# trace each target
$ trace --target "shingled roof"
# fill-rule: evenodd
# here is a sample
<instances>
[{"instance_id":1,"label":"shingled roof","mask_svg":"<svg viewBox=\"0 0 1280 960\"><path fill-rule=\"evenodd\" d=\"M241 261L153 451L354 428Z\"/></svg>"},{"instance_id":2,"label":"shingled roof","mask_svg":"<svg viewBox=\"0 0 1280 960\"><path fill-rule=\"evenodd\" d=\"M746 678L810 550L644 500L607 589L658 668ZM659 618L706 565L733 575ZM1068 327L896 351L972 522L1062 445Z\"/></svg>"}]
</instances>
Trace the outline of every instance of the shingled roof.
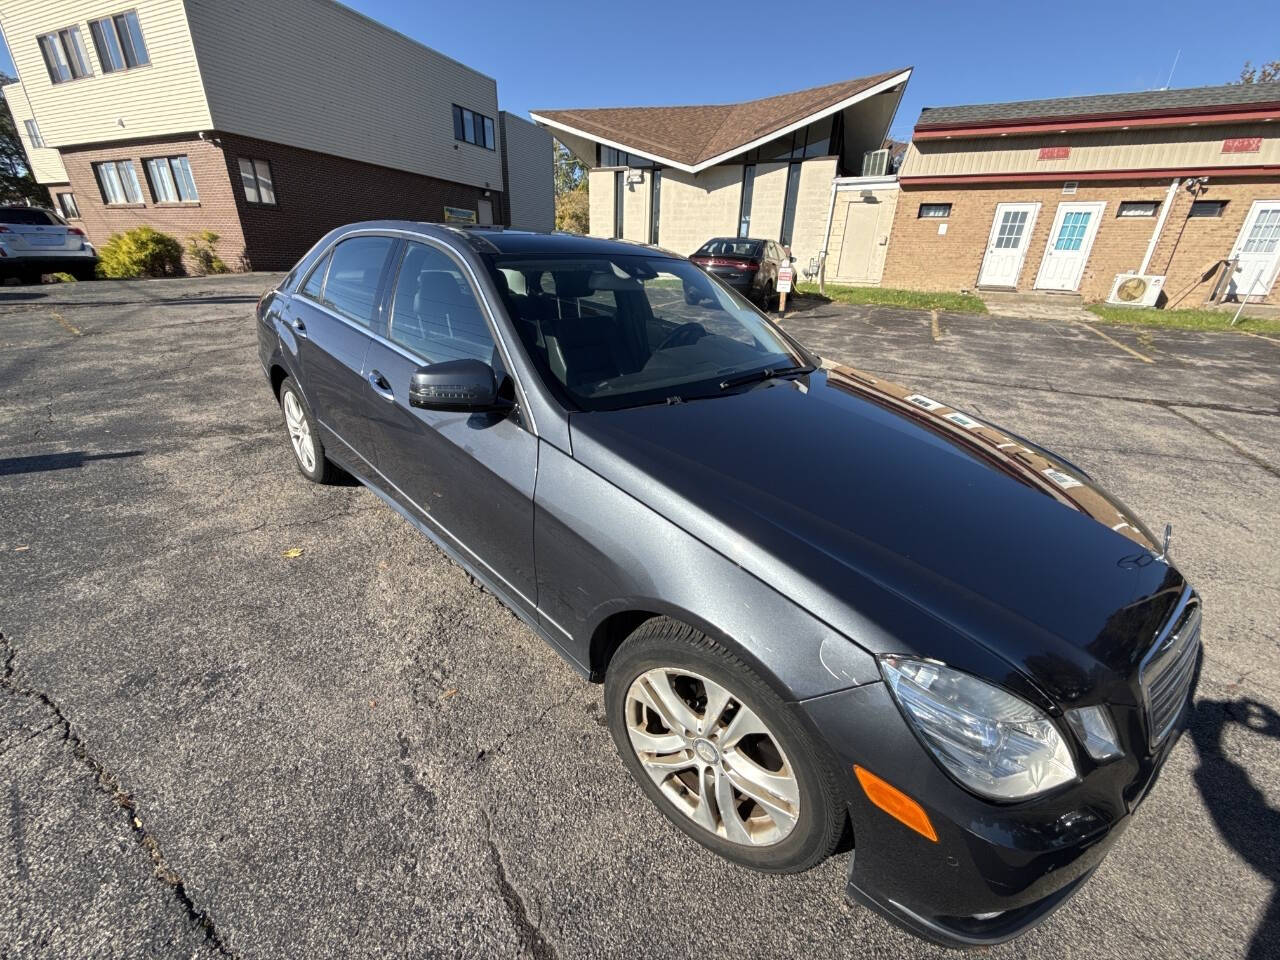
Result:
<instances>
[{"instance_id":1,"label":"shingled roof","mask_svg":"<svg viewBox=\"0 0 1280 960\"><path fill-rule=\"evenodd\" d=\"M905 81L910 73L910 67L785 94L739 103L689 106L602 108L531 111L531 116L541 124L620 145L623 149L691 169L699 169L754 142L863 95L872 95L876 88L899 77Z\"/></svg>"},{"instance_id":2,"label":"shingled roof","mask_svg":"<svg viewBox=\"0 0 1280 960\"><path fill-rule=\"evenodd\" d=\"M1186 112L1203 112L1218 108L1244 108L1280 103L1280 82L1269 82L1109 94L1052 99L929 108L924 108L917 124L917 129L985 124L995 125L1086 117L1093 118Z\"/></svg>"}]
</instances>

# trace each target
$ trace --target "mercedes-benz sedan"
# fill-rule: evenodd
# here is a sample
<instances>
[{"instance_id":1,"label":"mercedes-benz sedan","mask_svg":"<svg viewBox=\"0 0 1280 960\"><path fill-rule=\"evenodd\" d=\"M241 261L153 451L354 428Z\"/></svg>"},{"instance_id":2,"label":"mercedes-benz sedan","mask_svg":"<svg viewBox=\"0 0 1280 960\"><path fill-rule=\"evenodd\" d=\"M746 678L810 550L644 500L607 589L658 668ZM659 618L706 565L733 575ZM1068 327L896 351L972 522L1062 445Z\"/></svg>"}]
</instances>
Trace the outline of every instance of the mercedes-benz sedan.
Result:
<instances>
[{"instance_id":1,"label":"mercedes-benz sedan","mask_svg":"<svg viewBox=\"0 0 1280 960\"><path fill-rule=\"evenodd\" d=\"M609 727L626 769L671 823L722 857L761 871L796 872L817 865L846 838L852 846L847 894L915 933L949 946L992 943L1018 935L1068 898L1090 877L1149 790L1176 739L1198 674L1200 603L1159 540L1075 465L983 419L849 366L827 367L735 293L683 259L640 245L586 238L371 221L328 234L257 307L260 354L302 475L323 482L340 469L357 477L487 586L584 676L602 683Z\"/></svg>"}]
</instances>

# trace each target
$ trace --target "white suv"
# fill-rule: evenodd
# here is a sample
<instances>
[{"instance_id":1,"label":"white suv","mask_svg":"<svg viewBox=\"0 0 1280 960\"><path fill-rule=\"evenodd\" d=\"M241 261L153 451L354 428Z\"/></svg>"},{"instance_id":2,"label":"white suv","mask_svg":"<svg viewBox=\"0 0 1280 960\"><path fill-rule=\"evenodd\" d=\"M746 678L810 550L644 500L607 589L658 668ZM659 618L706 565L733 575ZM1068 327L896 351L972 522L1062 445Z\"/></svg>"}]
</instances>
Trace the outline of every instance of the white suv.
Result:
<instances>
[{"instance_id":1,"label":"white suv","mask_svg":"<svg viewBox=\"0 0 1280 960\"><path fill-rule=\"evenodd\" d=\"M16 275L23 283L39 283L43 274L59 272L69 273L81 280L94 278L98 254L81 229L70 225L58 214L38 207L0 206L0 280Z\"/></svg>"}]
</instances>

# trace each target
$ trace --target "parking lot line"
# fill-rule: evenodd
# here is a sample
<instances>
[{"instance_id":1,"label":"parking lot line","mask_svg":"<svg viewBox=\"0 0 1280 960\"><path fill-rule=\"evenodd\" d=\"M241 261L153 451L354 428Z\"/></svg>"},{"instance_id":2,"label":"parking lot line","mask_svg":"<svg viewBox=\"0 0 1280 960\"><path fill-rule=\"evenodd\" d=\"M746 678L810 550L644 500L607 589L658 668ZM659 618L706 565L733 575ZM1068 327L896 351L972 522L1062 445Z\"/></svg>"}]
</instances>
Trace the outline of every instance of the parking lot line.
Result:
<instances>
[{"instance_id":1,"label":"parking lot line","mask_svg":"<svg viewBox=\"0 0 1280 960\"><path fill-rule=\"evenodd\" d=\"M1121 350L1146 363L1155 364L1155 360L1133 349L1109 336L1089 323L1068 318L1069 322L1090 331L1099 337Z\"/></svg>"},{"instance_id":2,"label":"parking lot line","mask_svg":"<svg viewBox=\"0 0 1280 960\"><path fill-rule=\"evenodd\" d=\"M77 337L83 336L83 332L69 322L59 313L55 311L51 314L62 327L72 334Z\"/></svg>"}]
</instances>

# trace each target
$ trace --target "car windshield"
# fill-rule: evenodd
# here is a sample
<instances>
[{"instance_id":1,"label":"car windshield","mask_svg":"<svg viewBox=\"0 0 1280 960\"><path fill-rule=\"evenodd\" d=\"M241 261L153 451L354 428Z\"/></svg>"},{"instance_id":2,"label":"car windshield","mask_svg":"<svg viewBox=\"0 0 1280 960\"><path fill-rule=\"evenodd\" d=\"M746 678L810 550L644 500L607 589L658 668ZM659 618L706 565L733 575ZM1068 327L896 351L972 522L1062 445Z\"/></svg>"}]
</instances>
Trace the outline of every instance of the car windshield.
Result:
<instances>
[{"instance_id":1,"label":"car windshield","mask_svg":"<svg viewBox=\"0 0 1280 960\"><path fill-rule=\"evenodd\" d=\"M760 255L761 241L722 238L709 241L698 250L695 256L725 256L755 258Z\"/></svg>"},{"instance_id":2,"label":"car windshield","mask_svg":"<svg viewBox=\"0 0 1280 960\"><path fill-rule=\"evenodd\" d=\"M11 208L0 208L0 223L20 225L55 225L61 222L45 211L34 208Z\"/></svg>"},{"instance_id":3,"label":"car windshield","mask_svg":"<svg viewBox=\"0 0 1280 960\"><path fill-rule=\"evenodd\" d=\"M608 254L566 257L491 256L489 263L523 343L549 385L584 410L615 409L643 404L718 395L750 374L807 369L807 359L743 299L687 261L658 257Z\"/></svg>"}]
</instances>

